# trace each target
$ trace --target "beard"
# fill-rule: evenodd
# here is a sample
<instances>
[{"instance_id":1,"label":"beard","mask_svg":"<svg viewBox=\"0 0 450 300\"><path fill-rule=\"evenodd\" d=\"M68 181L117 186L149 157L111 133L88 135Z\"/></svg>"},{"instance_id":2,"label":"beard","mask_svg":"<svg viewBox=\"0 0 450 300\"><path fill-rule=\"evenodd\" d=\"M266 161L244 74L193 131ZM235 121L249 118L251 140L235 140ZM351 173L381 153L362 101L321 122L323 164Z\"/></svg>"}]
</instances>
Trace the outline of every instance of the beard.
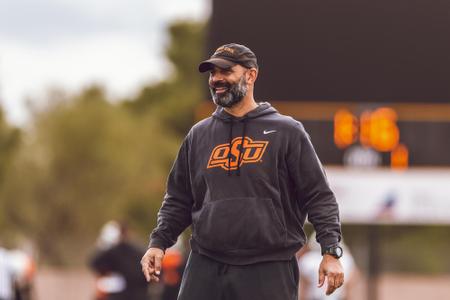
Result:
<instances>
[{"instance_id":1,"label":"beard","mask_svg":"<svg viewBox=\"0 0 450 300\"><path fill-rule=\"evenodd\" d=\"M247 93L248 88L247 87L247 83L244 74L239 81L239 82L232 84L222 81L215 82L210 88L210 92L212 96L214 103L219 106L229 108L242 101L244 97ZM227 89L224 93L216 94L216 88L220 87L224 87Z\"/></svg>"}]
</instances>

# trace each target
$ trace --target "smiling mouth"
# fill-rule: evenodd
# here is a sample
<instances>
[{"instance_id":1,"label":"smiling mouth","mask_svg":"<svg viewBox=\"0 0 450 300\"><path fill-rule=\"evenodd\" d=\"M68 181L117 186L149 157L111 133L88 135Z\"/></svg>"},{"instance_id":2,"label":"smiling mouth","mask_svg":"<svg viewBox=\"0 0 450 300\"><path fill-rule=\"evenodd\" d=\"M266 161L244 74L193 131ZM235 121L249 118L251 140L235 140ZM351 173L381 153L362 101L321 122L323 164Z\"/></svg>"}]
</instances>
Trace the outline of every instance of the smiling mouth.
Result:
<instances>
[{"instance_id":1,"label":"smiling mouth","mask_svg":"<svg viewBox=\"0 0 450 300\"><path fill-rule=\"evenodd\" d=\"M219 88L215 88L215 93L217 94L221 94L225 93L228 89L229 88L223 87L217 87Z\"/></svg>"}]
</instances>

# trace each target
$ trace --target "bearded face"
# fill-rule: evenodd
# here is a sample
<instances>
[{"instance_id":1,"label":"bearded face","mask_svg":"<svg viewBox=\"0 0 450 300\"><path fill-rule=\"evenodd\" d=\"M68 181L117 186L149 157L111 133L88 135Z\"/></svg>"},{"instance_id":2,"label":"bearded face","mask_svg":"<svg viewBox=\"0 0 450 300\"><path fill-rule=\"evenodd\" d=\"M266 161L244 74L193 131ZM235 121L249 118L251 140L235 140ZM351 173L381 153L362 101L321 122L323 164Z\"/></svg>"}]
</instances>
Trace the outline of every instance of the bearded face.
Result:
<instances>
[{"instance_id":1,"label":"bearded face","mask_svg":"<svg viewBox=\"0 0 450 300\"><path fill-rule=\"evenodd\" d=\"M213 82L210 86L210 90L213 100L215 104L224 107L229 108L242 101L248 90L246 81L245 74L243 74L239 81L235 83L230 83L224 80Z\"/></svg>"}]
</instances>

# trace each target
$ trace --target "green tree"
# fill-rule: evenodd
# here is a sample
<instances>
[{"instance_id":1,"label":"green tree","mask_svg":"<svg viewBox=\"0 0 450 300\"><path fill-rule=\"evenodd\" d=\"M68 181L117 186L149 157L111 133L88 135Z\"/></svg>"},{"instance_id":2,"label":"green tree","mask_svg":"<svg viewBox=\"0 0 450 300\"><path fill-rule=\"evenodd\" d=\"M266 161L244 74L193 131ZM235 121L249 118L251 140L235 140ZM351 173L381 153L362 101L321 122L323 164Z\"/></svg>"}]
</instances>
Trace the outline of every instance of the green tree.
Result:
<instances>
[{"instance_id":1,"label":"green tree","mask_svg":"<svg viewBox=\"0 0 450 300\"><path fill-rule=\"evenodd\" d=\"M0 107L0 190L3 185L3 183L9 172L11 163L19 148L20 142L21 133L19 129L9 126L5 120L3 111ZM5 202L0 197L0 234L1 232L4 238L6 234L3 229L7 227L7 216L5 213Z\"/></svg>"},{"instance_id":2,"label":"green tree","mask_svg":"<svg viewBox=\"0 0 450 300\"><path fill-rule=\"evenodd\" d=\"M144 87L138 97L132 101L126 102L126 106L136 113L141 114L151 113L158 116L168 129L172 130L178 135L183 136L192 125L195 120L195 109L199 103L203 100L203 91L204 79L197 70L198 63L204 58L205 36L205 24L194 22L178 22L173 24L169 28L170 42L166 52L169 59L173 67L173 71L171 75L167 80L155 85L151 85Z\"/></svg>"},{"instance_id":3,"label":"green tree","mask_svg":"<svg viewBox=\"0 0 450 300\"><path fill-rule=\"evenodd\" d=\"M26 131L19 151L10 164L8 175L0 189L5 226L0 231L12 230L19 234L30 237L37 245L43 259L47 262L58 264L83 261L102 224L111 219L126 220L146 239L156 220L156 212L161 203L168 171L179 147L182 135L193 124L195 107L201 99L201 89L199 76L196 71L196 65L200 59L203 45L203 24L193 23L177 23L169 28L171 39L167 54L173 65L173 73L167 80L152 86L144 87L138 97L123 103L112 104L101 87L93 86L73 95L53 91L47 98L48 106L34 112L33 126Z\"/></svg>"},{"instance_id":4,"label":"green tree","mask_svg":"<svg viewBox=\"0 0 450 300\"><path fill-rule=\"evenodd\" d=\"M9 164L17 150L19 145L20 139L20 130L16 128L9 126L5 120L3 111L0 107L0 185L4 177L7 172Z\"/></svg>"},{"instance_id":5,"label":"green tree","mask_svg":"<svg viewBox=\"0 0 450 300\"><path fill-rule=\"evenodd\" d=\"M105 99L103 91L97 87L91 87L73 99L59 102L37 116L32 142L24 147L21 158L16 162L10 182L3 192L3 198L10 203L7 210L11 222L35 238L38 246L45 258L56 263L65 262L84 249L91 243L102 223L111 218L126 219L148 227L152 212L150 203L157 203L160 199L164 186L164 174L175 151L177 140L166 135L157 120L147 118L135 119L128 113L119 107L111 104Z\"/></svg>"}]
</instances>

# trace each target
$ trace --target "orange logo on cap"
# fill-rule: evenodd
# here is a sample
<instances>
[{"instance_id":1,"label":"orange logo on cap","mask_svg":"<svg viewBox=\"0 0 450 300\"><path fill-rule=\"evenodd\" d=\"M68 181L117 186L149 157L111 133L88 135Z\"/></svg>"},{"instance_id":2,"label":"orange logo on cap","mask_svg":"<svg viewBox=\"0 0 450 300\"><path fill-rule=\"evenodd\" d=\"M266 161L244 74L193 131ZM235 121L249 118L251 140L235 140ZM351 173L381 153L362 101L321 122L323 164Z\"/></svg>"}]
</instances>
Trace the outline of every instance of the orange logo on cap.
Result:
<instances>
[{"instance_id":1,"label":"orange logo on cap","mask_svg":"<svg viewBox=\"0 0 450 300\"><path fill-rule=\"evenodd\" d=\"M210 158L208 162L207 168L221 167L225 170L233 170L237 169L238 165L239 156L241 155L241 159L240 166L246 163L254 163L260 161L269 143L268 141L254 141L248 137L244 137L243 144L242 143L242 137L238 137L233 139L231 143L231 148L229 143L217 145L212 151ZM231 155L230 160L228 157L230 153Z\"/></svg>"},{"instance_id":2,"label":"orange logo on cap","mask_svg":"<svg viewBox=\"0 0 450 300\"><path fill-rule=\"evenodd\" d=\"M229 47L222 46L218 48L215 52L215 54L220 54L222 52L227 52L233 55L235 50Z\"/></svg>"}]
</instances>

